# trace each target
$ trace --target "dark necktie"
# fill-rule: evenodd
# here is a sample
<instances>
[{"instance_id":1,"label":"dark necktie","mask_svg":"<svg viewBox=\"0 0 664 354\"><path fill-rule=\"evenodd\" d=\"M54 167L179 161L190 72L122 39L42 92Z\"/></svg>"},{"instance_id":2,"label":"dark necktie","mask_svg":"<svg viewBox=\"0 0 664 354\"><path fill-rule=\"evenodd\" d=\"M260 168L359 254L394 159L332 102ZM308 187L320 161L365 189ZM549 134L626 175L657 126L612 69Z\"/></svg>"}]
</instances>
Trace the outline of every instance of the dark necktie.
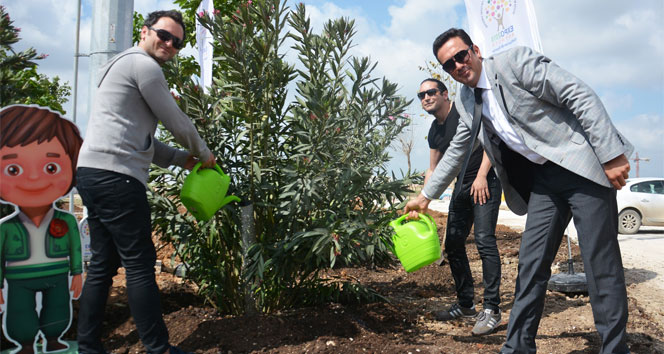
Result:
<instances>
[{"instance_id":1,"label":"dark necktie","mask_svg":"<svg viewBox=\"0 0 664 354\"><path fill-rule=\"evenodd\" d=\"M481 121L482 105L482 88L474 88L475 104L471 132L471 139L469 144L467 150L464 162L462 167L461 172L457 177L457 181L454 190L452 198L455 199L460 191L467 168L473 151L473 147L475 143L478 134Z\"/></svg>"}]
</instances>

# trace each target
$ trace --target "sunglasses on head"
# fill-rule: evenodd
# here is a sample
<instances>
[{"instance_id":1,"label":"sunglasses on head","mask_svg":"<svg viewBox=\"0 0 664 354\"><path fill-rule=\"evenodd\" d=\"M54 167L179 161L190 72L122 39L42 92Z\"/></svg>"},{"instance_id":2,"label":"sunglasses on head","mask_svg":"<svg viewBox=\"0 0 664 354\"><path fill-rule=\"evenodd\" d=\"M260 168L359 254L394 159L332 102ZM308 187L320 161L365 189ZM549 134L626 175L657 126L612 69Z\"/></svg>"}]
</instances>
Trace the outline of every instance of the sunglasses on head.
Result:
<instances>
[{"instance_id":1,"label":"sunglasses on head","mask_svg":"<svg viewBox=\"0 0 664 354\"><path fill-rule=\"evenodd\" d=\"M421 100L423 100L427 95L430 96L434 96L439 90L435 88L433 88L428 90L420 92L417 93L417 97Z\"/></svg>"},{"instance_id":2,"label":"sunglasses on head","mask_svg":"<svg viewBox=\"0 0 664 354\"><path fill-rule=\"evenodd\" d=\"M457 53L451 58L445 62L442 66L444 71L445 70L448 74L449 73L453 72L456 68L456 63L460 63L461 64L465 63L468 57L469 51L473 51L472 46L469 46L469 48L465 50L462 50Z\"/></svg>"},{"instance_id":3,"label":"sunglasses on head","mask_svg":"<svg viewBox=\"0 0 664 354\"><path fill-rule=\"evenodd\" d=\"M163 29L156 29L151 27L147 27L151 30L155 31L159 39L165 42L172 41L172 46L177 49L181 49L184 45L183 40L175 36L169 32Z\"/></svg>"}]
</instances>

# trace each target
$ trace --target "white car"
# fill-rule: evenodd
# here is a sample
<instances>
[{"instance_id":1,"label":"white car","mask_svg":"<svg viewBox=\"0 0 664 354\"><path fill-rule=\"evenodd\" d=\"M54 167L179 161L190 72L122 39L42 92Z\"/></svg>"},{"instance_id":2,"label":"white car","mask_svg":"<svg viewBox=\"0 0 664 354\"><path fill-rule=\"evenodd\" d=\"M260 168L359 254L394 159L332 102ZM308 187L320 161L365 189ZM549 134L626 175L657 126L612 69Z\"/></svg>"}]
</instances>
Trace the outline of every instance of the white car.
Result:
<instances>
[{"instance_id":1,"label":"white car","mask_svg":"<svg viewBox=\"0 0 664 354\"><path fill-rule=\"evenodd\" d=\"M664 226L664 178L631 178L626 181L626 185L621 190L617 191L617 203L619 214L619 223L618 228L620 234L633 234L637 232L641 226Z\"/></svg>"}]
</instances>

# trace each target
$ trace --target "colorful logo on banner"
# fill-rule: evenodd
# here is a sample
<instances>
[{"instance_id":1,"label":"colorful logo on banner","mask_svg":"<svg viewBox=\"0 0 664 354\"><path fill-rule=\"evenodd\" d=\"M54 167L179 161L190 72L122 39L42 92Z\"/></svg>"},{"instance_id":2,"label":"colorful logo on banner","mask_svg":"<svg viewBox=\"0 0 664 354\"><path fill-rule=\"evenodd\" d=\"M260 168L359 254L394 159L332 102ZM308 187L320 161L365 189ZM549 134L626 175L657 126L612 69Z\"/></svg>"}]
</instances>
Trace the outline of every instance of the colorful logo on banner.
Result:
<instances>
[{"instance_id":1,"label":"colorful logo on banner","mask_svg":"<svg viewBox=\"0 0 664 354\"><path fill-rule=\"evenodd\" d=\"M516 0L487 0L482 2L480 9L482 22L487 31L495 28L495 32L487 38L487 43L493 52L497 51L516 42L516 34L514 24L510 21L505 21L506 18L513 16L516 12ZM505 22L510 23L506 28Z\"/></svg>"}]
</instances>

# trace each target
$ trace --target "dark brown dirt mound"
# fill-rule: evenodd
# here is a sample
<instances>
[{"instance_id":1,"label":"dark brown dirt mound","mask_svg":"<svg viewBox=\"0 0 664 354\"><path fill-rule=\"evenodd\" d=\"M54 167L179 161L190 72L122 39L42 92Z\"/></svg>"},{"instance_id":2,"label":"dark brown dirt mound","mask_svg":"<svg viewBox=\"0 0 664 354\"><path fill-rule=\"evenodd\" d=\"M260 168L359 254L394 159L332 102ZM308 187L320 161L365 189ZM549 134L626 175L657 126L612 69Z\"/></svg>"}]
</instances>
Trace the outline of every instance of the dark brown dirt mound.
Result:
<instances>
[{"instance_id":1,"label":"dark brown dirt mound","mask_svg":"<svg viewBox=\"0 0 664 354\"><path fill-rule=\"evenodd\" d=\"M346 268L333 270L334 275L356 280L375 289L388 298L391 302L360 305L329 304L317 307L296 309L280 313L250 317L222 316L195 294L195 287L165 272L158 274L158 282L162 290L162 303L172 342L185 350L201 353L496 353L503 343L512 302L518 259L520 233L499 225L497 233L502 262L502 279L501 290L503 315L502 322L495 333L481 337L471 336L472 321L437 322L431 317L431 311L447 307L455 301L453 281L447 264L429 266L412 273L406 273L397 262L393 267L372 269L360 268ZM595 331L590 305L587 296L569 296L549 291L537 339L538 351L542 353L597 353L599 349L599 338ZM144 349L140 343L127 306L123 274L116 277L107 310L104 335L106 348L116 353L143 353ZM664 324L656 322L639 303L638 299L630 295L629 305L628 342L633 353L664 353ZM481 265L471 234L466 244L476 286L475 299L481 305L482 298ZM567 248L560 247L553 272L566 271ZM446 215L432 211L439 227L439 236L443 237ZM572 246L576 271L583 271L578 247ZM169 262L171 249L165 247L159 252L165 263ZM75 337L75 323L65 337ZM2 349L11 345L3 338Z\"/></svg>"}]
</instances>

